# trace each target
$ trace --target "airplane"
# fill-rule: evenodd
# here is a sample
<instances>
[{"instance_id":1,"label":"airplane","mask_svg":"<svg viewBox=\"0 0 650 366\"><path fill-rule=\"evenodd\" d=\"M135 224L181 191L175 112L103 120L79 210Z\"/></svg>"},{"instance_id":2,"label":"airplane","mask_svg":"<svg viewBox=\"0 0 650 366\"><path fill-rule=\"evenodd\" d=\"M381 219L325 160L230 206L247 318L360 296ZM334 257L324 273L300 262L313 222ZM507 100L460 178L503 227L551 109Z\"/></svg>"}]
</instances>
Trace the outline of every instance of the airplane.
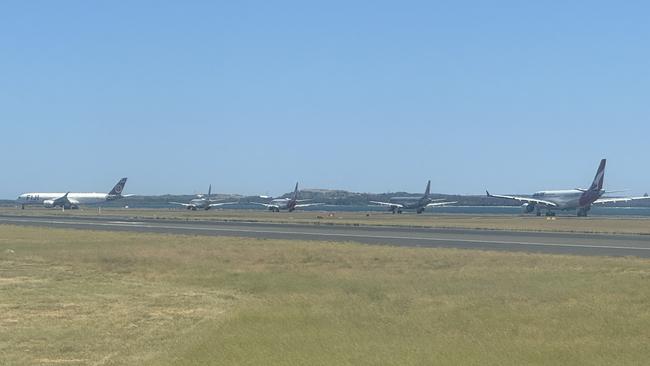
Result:
<instances>
[{"instance_id":1,"label":"airplane","mask_svg":"<svg viewBox=\"0 0 650 366\"><path fill-rule=\"evenodd\" d=\"M23 210L26 205L35 205L40 204L47 208L61 207L64 209L78 209L80 204L94 204L111 201L127 197L130 197L134 195L121 195L127 180L126 177L118 181L109 193L75 193L71 192L63 193L24 193L18 196L17 200Z\"/></svg>"},{"instance_id":2,"label":"airplane","mask_svg":"<svg viewBox=\"0 0 650 366\"><path fill-rule=\"evenodd\" d=\"M190 210L196 211L198 209L208 210L211 208L226 205L239 203L237 202L218 202L214 200L210 199L211 195L211 184L208 191L207 197L203 195L197 195L197 198L193 199L188 203L172 202L168 202L171 204L181 205Z\"/></svg>"},{"instance_id":3,"label":"airplane","mask_svg":"<svg viewBox=\"0 0 650 366\"><path fill-rule=\"evenodd\" d=\"M599 166L591 186L587 189L578 188L567 190L558 190L540 191L535 193L530 197L524 197L501 195L493 195L486 191L487 196L497 198L509 199L523 202L522 209L524 213L532 213L534 210L537 216L541 216L541 209L546 209L546 216L555 216L555 210L576 210L577 216L585 218L592 205L616 202L627 202L637 200L649 199L650 198L647 194L639 197L623 197L601 198L605 193L614 193L614 191L604 191L603 187L606 159L602 159Z\"/></svg>"},{"instance_id":4,"label":"airplane","mask_svg":"<svg viewBox=\"0 0 650 366\"><path fill-rule=\"evenodd\" d=\"M449 201L441 202L445 199L433 199L429 198L431 181L429 179L424 193L422 197L418 198L414 197L394 197L390 198L390 202L370 201L372 203L383 206L388 206L388 210L394 214L396 213L401 214L404 209L415 209L417 214L423 213L427 207L436 207L453 204L458 202L447 202Z\"/></svg>"},{"instance_id":5,"label":"airplane","mask_svg":"<svg viewBox=\"0 0 650 366\"><path fill-rule=\"evenodd\" d=\"M250 202L253 204L261 205L267 207L269 211L276 212L280 212L280 210L288 210L288 212L292 212L297 209L306 207L319 205L323 205L323 203L310 203L306 204L301 202L310 201L308 200L299 200L298 197L299 192L298 187L298 181L292 194L291 198L278 198L274 199L269 203Z\"/></svg>"}]
</instances>

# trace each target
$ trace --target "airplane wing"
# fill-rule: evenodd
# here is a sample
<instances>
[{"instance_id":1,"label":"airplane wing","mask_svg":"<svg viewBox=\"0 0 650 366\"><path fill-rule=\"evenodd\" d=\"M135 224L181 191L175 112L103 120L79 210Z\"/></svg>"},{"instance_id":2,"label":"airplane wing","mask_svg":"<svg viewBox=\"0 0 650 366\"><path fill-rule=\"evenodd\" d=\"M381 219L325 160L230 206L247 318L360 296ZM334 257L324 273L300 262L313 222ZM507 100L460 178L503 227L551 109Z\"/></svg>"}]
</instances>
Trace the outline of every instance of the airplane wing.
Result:
<instances>
[{"instance_id":1,"label":"airplane wing","mask_svg":"<svg viewBox=\"0 0 650 366\"><path fill-rule=\"evenodd\" d=\"M440 198L438 199L430 199L431 202L438 202L443 201L446 199L444 198Z\"/></svg>"},{"instance_id":2,"label":"airplane wing","mask_svg":"<svg viewBox=\"0 0 650 366\"><path fill-rule=\"evenodd\" d=\"M186 203L174 202L169 202L169 204L172 204L181 205L185 207L190 207L194 205Z\"/></svg>"},{"instance_id":3,"label":"airplane wing","mask_svg":"<svg viewBox=\"0 0 650 366\"><path fill-rule=\"evenodd\" d=\"M254 204L264 206L268 208L273 207L279 208L279 206L275 204L271 204L255 202L249 202L250 204Z\"/></svg>"},{"instance_id":4,"label":"airplane wing","mask_svg":"<svg viewBox=\"0 0 650 366\"><path fill-rule=\"evenodd\" d=\"M606 198L602 198L598 199L593 203L596 204L600 204L618 202L627 202L631 201L640 200L650 199L650 196L644 195L645 196L633 197L626 197Z\"/></svg>"},{"instance_id":5,"label":"airplane wing","mask_svg":"<svg viewBox=\"0 0 650 366\"><path fill-rule=\"evenodd\" d=\"M225 205L236 204L240 202L222 202L220 203L213 203L209 204L209 207L216 207Z\"/></svg>"},{"instance_id":6,"label":"airplane wing","mask_svg":"<svg viewBox=\"0 0 650 366\"><path fill-rule=\"evenodd\" d=\"M372 203L377 205L394 207L398 208L402 208L404 207L402 204L385 202L377 201L369 201Z\"/></svg>"},{"instance_id":7,"label":"airplane wing","mask_svg":"<svg viewBox=\"0 0 650 366\"><path fill-rule=\"evenodd\" d=\"M307 204L298 204L294 207L298 208L302 208L311 206L324 205L324 203L311 203Z\"/></svg>"},{"instance_id":8,"label":"airplane wing","mask_svg":"<svg viewBox=\"0 0 650 366\"><path fill-rule=\"evenodd\" d=\"M604 191L604 194L621 193L631 191L628 189L624 189L626 190L620 190ZM582 192L586 192L589 190L582 188L576 188L574 189Z\"/></svg>"},{"instance_id":9,"label":"airplane wing","mask_svg":"<svg viewBox=\"0 0 650 366\"><path fill-rule=\"evenodd\" d=\"M440 202L430 203L425 206L427 207L436 207L448 205L457 203L457 201L452 201L454 202Z\"/></svg>"},{"instance_id":10,"label":"airplane wing","mask_svg":"<svg viewBox=\"0 0 650 366\"><path fill-rule=\"evenodd\" d=\"M522 202L529 203L539 204L551 207L555 207L559 206L556 203L549 201L537 199L529 197L508 196L504 195L493 195L486 191L486 193L488 197L508 199L514 200Z\"/></svg>"},{"instance_id":11,"label":"airplane wing","mask_svg":"<svg viewBox=\"0 0 650 366\"><path fill-rule=\"evenodd\" d=\"M67 204L69 205L78 204L78 202L73 202L68 198L68 194L71 192L67 192L67 193L60 197L53 200L54 205L63 205Z\"/></svg>"}]
</instances>

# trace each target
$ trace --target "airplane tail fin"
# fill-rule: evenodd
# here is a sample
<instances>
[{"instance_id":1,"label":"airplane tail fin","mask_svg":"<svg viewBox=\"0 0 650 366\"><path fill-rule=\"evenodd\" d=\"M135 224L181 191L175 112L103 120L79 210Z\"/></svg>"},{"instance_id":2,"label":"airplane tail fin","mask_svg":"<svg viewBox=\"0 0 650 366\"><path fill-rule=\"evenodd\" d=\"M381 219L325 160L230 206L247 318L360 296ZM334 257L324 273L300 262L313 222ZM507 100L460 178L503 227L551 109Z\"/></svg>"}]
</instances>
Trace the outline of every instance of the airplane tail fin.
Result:
<instances>
[{"instance_id":1,"label":"airplane tail fin","mask_svg":"<svg viewBox=\"0 0 650 366\"><path fill-rule=\"evenodd\" d=\"M424 194L424 198L428 198L430 194L430 189L431 181L429 180L426 187Z\"/></svg>"},{"instance_id":2,"label":"airplane tail fin","mask_svg":"<svg viewBox=\"0 0 650 366\"><path fill-rule=\"evenodd\" d=\"M602 159L598 168L597 172L591 185L589 189L589 190L598 191L602 190L603 185L604 181L604 176L606 163L606 159Z\"/></svg>"},{"instance_id":3,"label":"airplane tail fin","mask_svg":"<svg viewBox=\"0 0 650 366\"><path fill-rule=\"evenodd\" d=\"M125 178L122 178L112 189L109 193L109 195L121 195L127 180L126 176Z\"/></svg>"},{"instance_id":4,"label":"airplane tail fin","mask_svg":"<svg viewBox=\"0 0 650 366\"><path fill-rule=\"evenodd\" d=\"M208 192L207 197L207 199L210 199L211 195L211 185L210 183Z\"/></svg>"},{"instance_id":5,"label":"airplane tail fin","mask_svg":"<svg viewBox=\"0 0 650 366\"><path fill-rule=\"evenodd\" d=\"M293 200L297 200L298 196L298 182L296 182L296 183L292 197Z\"/></svg>"}]
</instances>

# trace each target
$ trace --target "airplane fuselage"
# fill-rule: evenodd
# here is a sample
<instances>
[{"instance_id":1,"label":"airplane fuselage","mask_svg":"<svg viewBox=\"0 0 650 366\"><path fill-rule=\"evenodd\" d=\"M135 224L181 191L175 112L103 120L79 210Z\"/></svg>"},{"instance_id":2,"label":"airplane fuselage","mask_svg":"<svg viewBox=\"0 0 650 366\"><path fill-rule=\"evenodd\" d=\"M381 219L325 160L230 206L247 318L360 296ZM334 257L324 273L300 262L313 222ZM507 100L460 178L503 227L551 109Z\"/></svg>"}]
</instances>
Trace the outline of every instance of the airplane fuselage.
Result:
<instances>
[{"instance_id":1,"label":"airplane fuselage","mask_svg":"<svg viewBox=\"0 0 650 366\"><path fill-rule=\"evenodd\" d=\"M278 209L285 210L293 211L294 210L297 203L297 201L293 199L286 198L282 198L278 199L273 199L270 203L273 207L270 208L277 207Z\"/></svg>"},{"instance_id":2,"label":"airplane fuselage","mask_svg":"<svg viewBox=\"0 0 650 366\"><path fill-rule=\"evenodd\" d=\"M555 203L558 210L572 210L582 208L587 208L591 206L591 204L603 195L604 191L593 191L572 189L570 190L556 190L540 191L533 194L532 197L538 199Z\"/></svg>"},{"instance_id":3,"label":"airplane fuselage","mask_svg":"<svg viewBox=\"0 0 650 366\"><path fill-rule=\"evenodd\" d=\"M193 199L188 203L192 206L187 207L189 208L194 209L209 209L209 202L207 199L201 198L195 198L197 199Z\"/></svg>"},{"instance_id":4,"label":"airplane fuselage","mask_svg":"<svg viewBox=\"0 0 650 366\"><path fill-rule=\"evenodd\" d=\"M18 195L17 202L22 205L44 205L49 201L55 200L65 195L65 193L58 192L60 193L51 192L47 193L38 192L26 193ZM78 204L95 204L113 200L117 198L117 196L113 196L106 193L71 193L67 196L71 201L78 202Z\"/></svg>"},{"instance_id":5,"label":"airplane fuselage","mask_svg":"<svg viewBox=\"0 0 650 366\"><path fill-rule=\"evenodd\" d=\"M426 208L428 204L434 202L434 200L428 198L418 197L394 197L389 199L389 202L401 205L401 209L412 209L421 212ZM392 207L388 210L394 210Z\"/></svg>"}]
</instances>

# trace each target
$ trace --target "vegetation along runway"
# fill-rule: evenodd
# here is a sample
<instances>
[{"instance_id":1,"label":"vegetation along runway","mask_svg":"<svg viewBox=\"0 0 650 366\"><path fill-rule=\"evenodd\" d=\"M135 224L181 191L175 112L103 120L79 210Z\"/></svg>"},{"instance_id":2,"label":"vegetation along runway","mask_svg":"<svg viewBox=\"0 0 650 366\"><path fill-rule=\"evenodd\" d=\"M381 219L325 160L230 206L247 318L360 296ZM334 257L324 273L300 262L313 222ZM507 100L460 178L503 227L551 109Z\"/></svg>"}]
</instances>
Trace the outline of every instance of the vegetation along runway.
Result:
<instances>
[{"instance_id":1,"label":"vegetation along runway","mask_svg":"<svg viewBox=\"0 0 650 366\"><path fill-rule=\"evenodd\" d=\"M342 225L310 224L283 222L197 220L153 219L106 216L43 217L39 216L20 216L0 215L0 223L20 225L115 231L145 232L218 236L234 236L267 239L300 240L310 240L338 242L355 242L369 244L415 247L444 247L470 249L519 251L564 254L626 256L650 257L650 235L634 234L608 234L577 232L562 232L507 230L494 230L459 228L438 228L395 226L377 226L353 224Z\"/></svg>"}]
</instances>

